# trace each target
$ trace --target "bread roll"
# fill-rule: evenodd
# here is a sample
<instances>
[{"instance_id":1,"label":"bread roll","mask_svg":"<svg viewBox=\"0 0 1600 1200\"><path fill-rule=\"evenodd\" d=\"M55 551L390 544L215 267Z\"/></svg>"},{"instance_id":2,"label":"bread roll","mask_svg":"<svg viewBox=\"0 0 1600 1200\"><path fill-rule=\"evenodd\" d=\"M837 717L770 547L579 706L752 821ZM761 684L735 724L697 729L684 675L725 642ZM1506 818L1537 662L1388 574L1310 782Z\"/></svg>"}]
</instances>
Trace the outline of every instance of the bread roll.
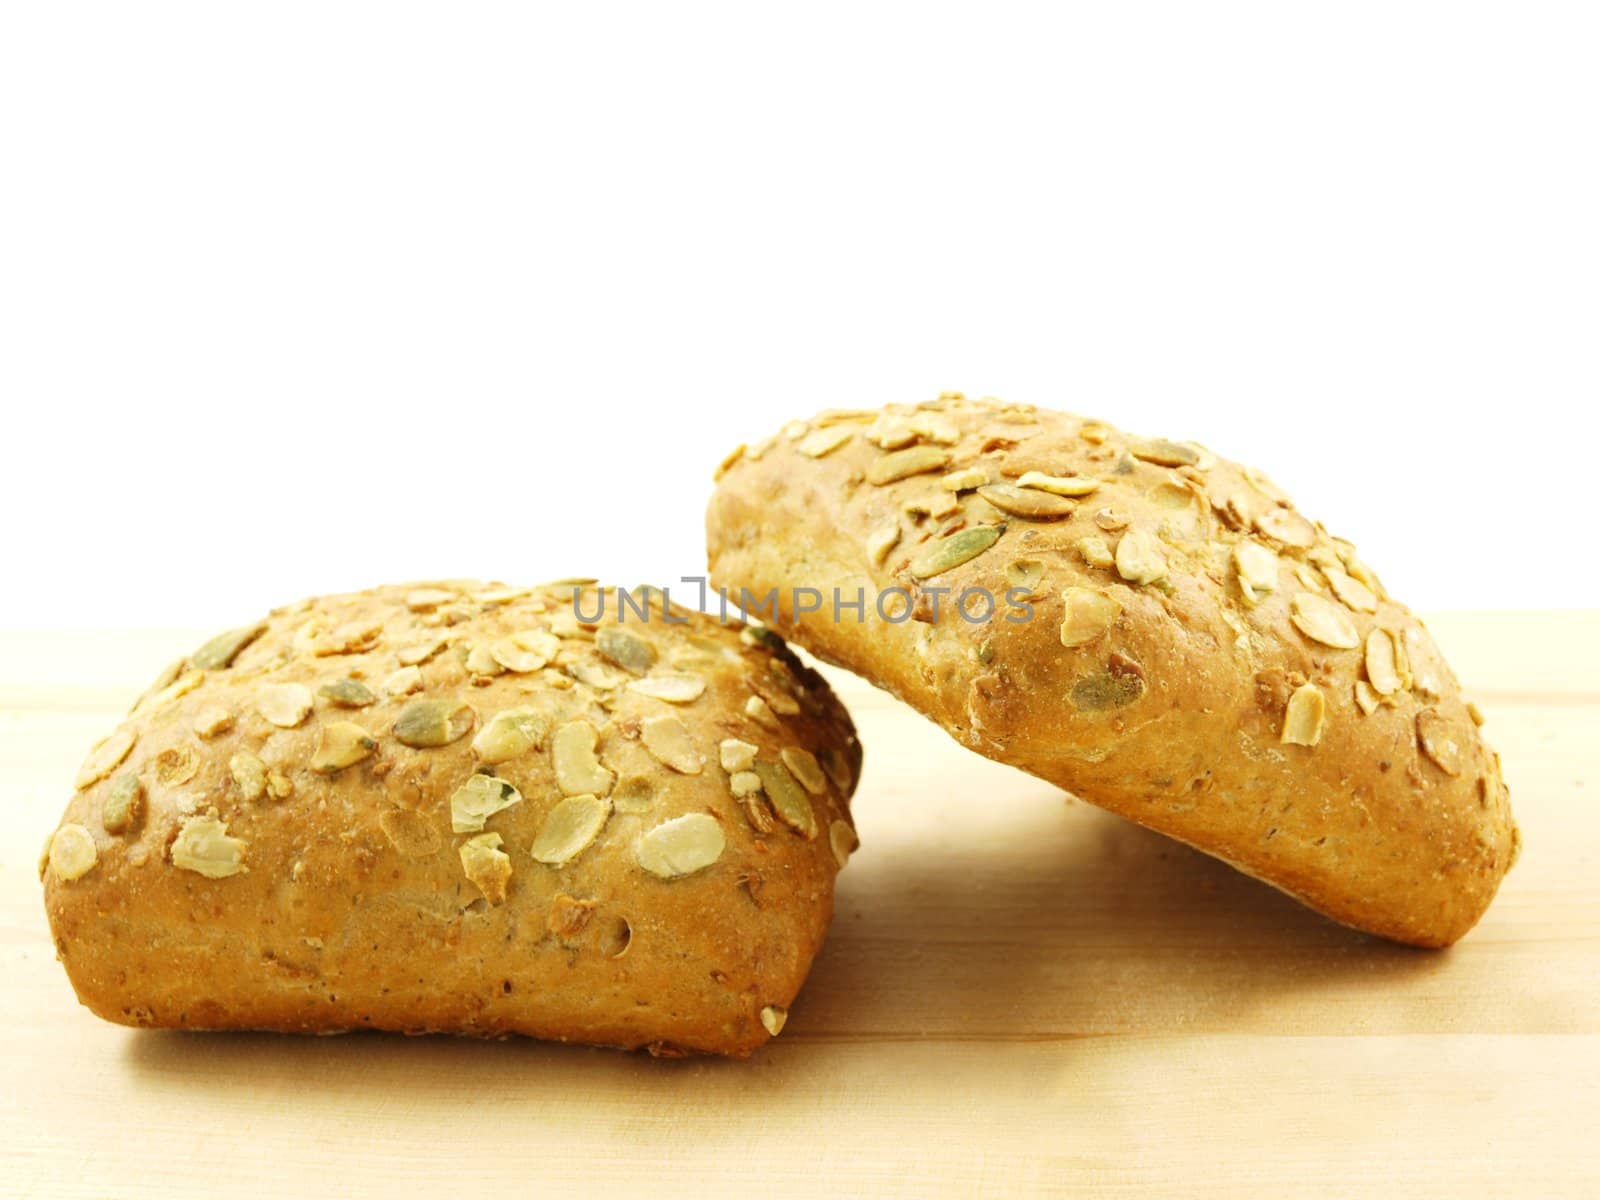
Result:
<instances>
[{"instance_id":1,"label":"bread roll","mask_svg":"<svg viewBox=\"0 0 1600 1200\"><path fill-rule=\"evenodd\" d=\"M660 592L597 591L568 584L529 589L452 583L398 586L300 603L209 643L169 670L86 762L43 866L46 902L58 953L82 1002L106 1019L137 1026L329 1033L358 1028L496 1036L511 1033L672 1053L747 1054L777 1033L826 933L835 876L855 841L847 807L862 757L849 719L826 685L772 636L664 605Z\"/></svg>"},{"instance_id":2,"label":"bread roll","mask_svg":"<svg viewBox=\"0 0 1600 1200\"><path fill-rule=\"evenodd\" d=\"M1387 593L1353 548L1301 514L1269 479L1192 443L1131 436L1095 419L951 395L919 406L822 414L727 459L707 517L712 582L777 617L781 631L824 659L857 672L921 710L969 747L1225 860L1341 922L1408 943L1440 947L1459 939L1483 914L1519 845L1496 757L1479 735L1478 718L1420 621Z\"/></svg>"}]
</instances>

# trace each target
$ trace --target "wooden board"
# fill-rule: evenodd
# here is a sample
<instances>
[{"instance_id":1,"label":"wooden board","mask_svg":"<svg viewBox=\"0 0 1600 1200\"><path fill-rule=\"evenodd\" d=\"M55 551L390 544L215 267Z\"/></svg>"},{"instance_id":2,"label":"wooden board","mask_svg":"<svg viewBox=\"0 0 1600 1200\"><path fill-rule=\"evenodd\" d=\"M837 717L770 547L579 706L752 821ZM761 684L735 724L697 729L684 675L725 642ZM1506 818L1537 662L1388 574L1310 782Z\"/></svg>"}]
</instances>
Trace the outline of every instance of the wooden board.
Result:
<instances>
[{"instance_id":1,"label":"wooden board","mask_svg":"<svg viewBox=\"0 0 1600 1200\"><path fill-rule=\"evenodd\" d=\"M200 640L186 633L0 635L0 1159L0 1191L17 1195L189 1197L429 1193L748 1197L1075 1194L1498 1196L1600 1195L1600 613L1445 616L1429 622L1488 717L1526 837L1525 855L1482 925L1452 952L1416 952L1340 929L1216 863L970 754L889 698L836 675L869 749L856 811L864 846L841 878L836 926L781 1039L749 1062L672 1061L522 1041L491 1044L367 1035L325 1039L140 1033L101 1023L77 1005L50 948L34 866L81 755L160 665Z\"/></svg>"}]
</instances>

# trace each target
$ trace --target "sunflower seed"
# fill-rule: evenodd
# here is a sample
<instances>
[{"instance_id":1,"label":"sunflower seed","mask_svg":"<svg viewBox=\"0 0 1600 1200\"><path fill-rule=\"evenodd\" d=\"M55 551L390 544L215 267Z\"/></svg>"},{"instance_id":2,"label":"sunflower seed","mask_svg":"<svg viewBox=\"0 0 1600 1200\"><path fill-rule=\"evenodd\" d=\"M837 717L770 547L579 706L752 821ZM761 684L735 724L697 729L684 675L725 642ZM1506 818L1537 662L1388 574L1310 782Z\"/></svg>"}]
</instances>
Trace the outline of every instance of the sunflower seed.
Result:
<instances>
[{"instance_id":1,"label":"sunflower seed","mask_svg":"<svg viewBox=\"0 0 1600 1200\"><path fill-rule=\"evenodd\" d=\"M870 533L866 540L866 548L871 563L875 566L882 566L891 551L901 538L898 522L879 527Z\"/></svg>"},{"instance_id":2,"label":"sunflower seed","mask_svg":"<svg viewBox=\"0 0 1600 1200\"><path fill-rule=\"evenodd\" d=\"M779 721L766 701L760 695L752 695L746 702L744 709L746 716L760 724L776 729L782 728Z\"/></svg>"},{"instance_id":3,"label":"sunflower seed","mask_svg":"<svg viewBox=\"0 0 1600 1200\"><path fill-rule=\"evenodd\" d=\"M732 737L719 742L719 761L724 770L730 773L748 771L756 756L757 746Z\"/></svg>"},{"instance_id":4,"label":"sunflower seed","mask_svg":"<svg viewBox=\"0 0 1600 1200\"><path fill-rule=\"evenodd\" d=\"M459 847L458 852L465 877L477 887L490 904L496 906L505 902L513 872L511 857L500 849L504 841L500 833L483 833L469 839Z\"/></svg>"},{"instance_id":5,"label":"sunflower seed","mask_svg":"<svg viewBox=\"0 0 1600 1200\"><path fill-rule=\"evenodd\" d=\"M1017 481L1016 487L1037 490L1064 497L1081 497L1089 495L1100 487L1100 481L1080 476L1054 476L1035 470L1025 472Z\"/></svg>"},{"instance_id":6,"label":"sunflower seed","mask_svg":"<svg viewBox=\"0 0 1600 1200\"><path fill-rule=\"evenodd\" d=\"M1460 774L1462 767L1461 740L1456 726L1434 709L1426 709L1418 713L1416 721L1417 737L1423 751L1442 771L1453 777Z\"/></svg>"},{"instance_id":7,"label":"sunflower seed","mask_svg":"<svg viewBox=\"0 0 1600 1200\"><path fill-rule=\"evenodd\" d=\"M1396 659L1396 645L1390 634L1383 629L1374 629L1368 636L1365 645L1365 664L1368 678L1374 691L1381 696L1390 696L1402 687Z\"/></svg>"},{"instance_id":8,"label":"sunflower seed","mask_svg":"<svg viewBox=\"0 0 1600 1200\"><path fill-rule=\"evenodd\" d=\"M843 426L834 427L815 430L801 439L796 448L800 453L812 458L821 458L836 450L852 438L853 432L850 428Z\"/></svg>"},{"instance_id":9,"label":"sunflower seed","mask_svg":"<svg viewBox=\"0 0 1600 1200\"><path fill-rule=\"evenodd\" d=\"M474 713L470 707L456 700L448 699L417 699L409 702L398 716L393 730L395 738L405 745L415 748L436 748L451 744L465 734L473 723Z\"/></svg>"},{"instance_id":10,"label":"sunflower seed","mask_svg":"<svg viewBox=\"0 0 1600 1200\"><path fill-rule=\"evenodd\" d=\"M1098 639L1108 631L1120 615L1121 605L1105 592L1074 586L1063 591L1064 613L1059 637L1062 645L1069 648L1083 646Z\"/></svg>"},{"instance_id":11,"label":"sunflower seed","mask_svg":"<svg viewBox=\"0 0 1600 1200\"><path fill-rule=\"evenodd\" d=\"M1143 530L1130 530L1119 541L1116 551L1116 565L1118 573L1123 579L1135 584L1149 584L1165 577L1169 573L1161 545L1154 536Z\"/></svg>"},{"instance_id":12,"label":"sunflower seed","mask_svg":"<svg viewBox=\"0 0 1600 1200\"><path fill-rule=\"evenodd\" d=\"M762 1024L771 1037L775 1037L780 1034L786 1023L788 1015L787 1009L780 1006L768 1005L761 1008L759 1016Z\"/></svg>"},{"instance_id":13,"label":"sunflower seed","mask_svg":"<svg viewBox=\"0 0 1600 1200\"><path fill-rule=\"evenodd\" d=\"M948 445L956 444L960 439L960 430L947 418L924 412L913 415L908 422L909 428L916 434L933 442Z\"/></svg>"},{"instance_id":14,"label":"sunflower seed","mask_svg":"<svg viewBox=\"0 0 1600 1200\"><path fill-rule=\"evenodd\" d=\"M567 668L578 681L599 691L613 691L627 681L628 676L618 673L601 662L581 661L570 664Z\"/></svg>"},{"instance_id":15,"label":"sunflower seed","mask_svg":"<svg viewBox=\"0 0 1600 1200\"><path fill-rule=\"evenodd\" d=\"M75 785L79 790L86 788L106 776L127 757L135 742L135 736L126 730L118 730L97 744L90 752L76 776Z\"/></svg>"},{"instance_id":16,"label":"sunflower seed","mask_svg":"<svg viewBox=\"0 0 1600 1200\"><path fill-rule=\"evenodd\" d=\"M886 453L877 458L867 469L866 478L873 485L882 486L920 474L943 469L949 465L949 454L935 446L919 445Z\"/></svg>"},{"instance_id":17,"label":"sunflower seed","mask_svg":"<svg viewBox=\"0 0 1600 1200\"><path fill-rule=\"evenodd\" d=\"M325 774L333 774L366 759L377 749L377 741L362 727L352 722L337 721L324 726L320 732L318 744L309 764L312 770Z\"/></svg>"},{"instance_id":18,"label":"sunflower seed","mask_svg":"<svg viewBox=\"0 0 1600 1200\"><path fill-rule=\"evenodd\" d=\"M1279 559L1273 551L1255 541L1243 540L1235 545L1233 555L1242 594L1249 603L1256 603L1259 593L1277 590Z\"/></svg>"},{"instance_id":19,"label":"sunflower seed","mask_svg":"<svg viewBox=\"0 0 1600 1200\"><path fill-rule=\"evenodd\" d=\"M1307 592L1299 592L1291 600L1291 620L1305 636L1317 642L1334 648L1349 649L1360 645L1360 638L1355 625L1345 610L1323 597Z\"/></svg>"},{"instance_id":20,"label":"sunflower seed","mask_svg":"<svg viewBox=\"0 0 1600 1200\"><path fill-rule=\"evenodd\" d=\"M867 440L885 451L893 451L912 445L919 437L910 427L901 420L880 414L864 435Z\"/></svg>"},{"instance_id":21,"label":"sunflower seed","mask_svg":"<svg viewBox=\"0 0 1600 1200\"><path fill-rule=\"evenodd\" d=\"M1074 500L1049 492L1007 484L994 484L978 488L976 493L994 507L1012 515L1034 520L1055 520L1071 515L1077 506Z\"/></svg>"},{"instance_id":22,"label":"sunflower seed","mask_svg":"<svg viewBox=\"0 0 1600 1200\"><path fill-rule=\"evenodd\" d=\"M70 882L82 877L94 867L98 857L96 844L92 835L85 827L70 822L61 826L51 838L48 853L48 865L58 880Z\"/></svg>"},{"instance_id":23,"label":"sunflower seed","mask_svg":"<svg viewBox=\"0 0 1600 1200\"><path fill-rule=\"evenodd\" d=\"M1324 565L1322 571L1334 593L1346 606L1358 612L1375 613L1379 607L1377 597L1362 583L1340 569Z\"/></svg>"},{"instance_id":24,"label":"sunflower seed","mask_svg":"<svg viewBox=\"0 0 1600 1200\"><path fill-rule=\"evenodd\" d=\"M519 674L533 673L547 666L556 656L560 649L560 640L554 634L541 630L517 632L496 640L490 644L489 649L495 660L507 671Z\"/></svg>"},{"instance_id":25,"label":"sunflower seed","mask_svg":"<svg viewBox=\"0 0 1600 1200\"><path fill-rule=\"evenodd\" d=\"M501 711L489 720L475 737L472 743L473 750L484 763L492 765L511 760L542 745L548 730L548 723L543 714L533 708L523 707Z\"/></svg>"},{"instance_id":26,"label":"sunflower seed","mask_svg":"<svg viewBox=\"0 0 1600 1200\"><path fill-rule=\"evenodd\" d=\"M409 592L405 599L406 607L413 612L429 612L443 605L458 599L458 594L452 591L438 588L420 588Z\"/></svg>"},{"instance_id":27,"label":"sunflower seed","mask_svg":"<svg viewBox=\"0 0 1600 1200\"><path fill-rule=\"evenodd\" d=\"M714 864L721 857L727 842L721 826L714 817L704 813L689 813L659 824L641 836L635 848L635 858L643 869L663 879L673 879L693 874Z\"/></svg>"},{"instance_id":28,"label":"sunflower seed","mask_svg":"<svg viewBox=\"0 0 1600 1200\"><path fill-rule=\"evenodd\" d=\"M566 796L589 794L602 797L609 794L615 781L615 775L600 764L595 754L598 734L594 727L586 721L578 720L563 725L556 730L552 739L552 760L559 789Z\"/></svg>"},{"instance_id":29,"label":"sunflower seed","mask_svg":"<svg viewBox=\"0 0 1600 1200\"><path fill-rule=\"evenodd\" d=\"M389 697L403 696L421 690L423 683L421 672L417 666L407 666L397 670L385 678L380 685L382 692Z\"/></svg>"},{"instance_id":30,"label":"sunflower seed","mask_svg":"<svg viewBox=\"0 0 1600 1200\"><path fill-rule=\"evenodd\" d=\"M551 934L563 940L575 939L586 927L599 903L594 900L580 900L564 893L558 893L553 899L547 917L546 927Z\"/></svg>"},{"instance_id":31,"label":"sunflower seed","mask_svg":"<svg viewBox=\"0 0 1600 1200\"><path fill-rule=\"evenodd\" d=\"M859 845L859 839L853 827L845 820L835 820L830 824L829 831L830 847L840 870L846 866L849 858Z\"/></svg>"},{"instance_id":32,"label":"sunflower seed","mask_svg":"<svg viewBox=\"0 0 1600 1200\"><path fill-rule=\"evenodd\" d=\"M490 775L474 774L460 787L455 790L450 799L452 831L458 833L482 831L489 817L522 801L521 793L508 782Z\"/></svg>"},{"instance_id":33,"label":"sunflower seed","mask_svg":"<svg viewBox=\"0 0 1600 1200\"><path fill-rule=\"evenodd\" d=\"M1104 538L1090 535L1079 539L1076 543L1076 547L1085 563L1093 568L1109 569L1115 566L1115 558Z\"/></svg>"},{"instance_id":34,"label":"sunflower seed","mask_svg":"<svg viewBox=\"0 0 1600 1200\"><path fill-rule=\"evenodd\" d=\"M612 812L611 802L592 794L579 794L567 797L555 805L548 814L533 843L531 853L535 860L550 866L562 866L576 857L595 840Z\"/></svg>"},{"instance_id":35,"label":"sunflower seed","mask_svg":"<svg viewBox=\"0 0 1600 1200\"><path fill-rule=\"evenodd\" d=\"M1357 680L1354 686L1354 694L1355 702L1365 715L1370 716L1382 703L1380 696L1366 680Z\"/></svg>"},{"instance_id":36,"label":"sunflower seed","mask_svg":"<svg viewBox=\"0 0 1600 1200\"><path fill-rule=\"evenodd\" d=\"M440 635L401 649L396 654L397 661L403 666L417 666L432 658L449 644L449 636Z\"/></svg>"},{"instance_id":37,"label":"sunflower seed","mask_svg":"<svg viewBox=\"0 0 1600 1200\"><path fill-rule=\"evenodd\" d=\"M1273 507L1258 513L1254 521L1255 528L1263 535L1285 546L1293 548L1306 549L1315 544L1316 536L1314 527L1303 517L1292 509Z\"/></svg>"},{"instance_id":38,"label":"sunflower seed","mask_svg":"<svg viewBox=\"0 0 1600 1200\"><path fill-rule=\"evenodd\" d=\"M1038 560L1023 559L1014 561L1006 567L1005 574L1008 585L1008 597L1011 592L1022 592L1024 599L1031 598L1036 595L1045 571L1044 563Z\"/></svg>"},{"instance_id":39,"label":"sunflower seed","mask_svg":"<svg viewBox=\"0 0 1600 1200\"><path fill-rule=\"evenodd\" d=\"M426 815L421 813L402 809L387 809L379 815L379 827L396 851L406 858L417 859L431 856L440 849L443 839Z\"/></svg>"},{"instance_id":40,"label":"sunflower seed","mask_svg":"<svg viewBox=\"0 0 1600 1200\"><path fill-rule=\"evenodd\" d=\"M256 696L256 709L269 723L282 728L293 728L303 723L312 712L314 704L312 693L305 685L297 683L283 683L263 687Z\"/></svg>"},{"instance_id":41,"label":"sunflower seed","mask_svg":"<svg viewBox=\"0 0 1600 1200\"><path fill-rule=\"evenodd\" d=\"M1314 684L1306 683L1291 694L1287 705L1280 739L1283 743L1307 746L1316 746L1321 738L1326 706L1325 697Z\"/></svg>"},{"instance_id":42,"label":"sunflower seed","mask_svg":"<svg viewBox=\"0 0 1600 1200\"><path fill-rule=\"evenodd\" d=\"M170 849L170 859L175 866L214 880L229 877L244 871L243 856L247 847L245 841L228 835L226 823L218 819L216 809L211 809L206 814L187 817Z\"/></svg>"},{"instance_id":43,"label":"sunflower seed","mask_svg":"<svg viewBox=\"0 0 1600 1200\"><path fill-rule=\"evenodd\" d=\"M309 637L308 646L313 656L324 657L359 654L373 649L379 642L382 632L381 624L369 621L357 621L342 625L330 632L316 632Z\"/></svg>"},{"instance_id":44,"label":"sunflower seed","mask_svg":"<svg viewBox=\"0 0 1600 1200\"><path fill-rule=\"evenodd\" d=\"M491 677L504 673L505 669L487 644L478 643L471 646L466 655L464 662L465 669L474 676Z\"/></svg>"},{"instance_id":45,"label":"sunflower seed","mask_svg":"<svg viewBox=\"0 0 1600 1200\"><path fill-rule=\"evenodd\" d=\"M649 677L631 682L628 686L628 690L675 704L688 704L699 698L706 690L706 682L703 677L691 674L670 672L661 672Z\"/></svg>"},{"instance_id":46,"label":"sunflower seed","mask_svg":"<svg viewBox=\"0 0 1600 1200\"><path fill-rule=\"evenodd\" d=\"M969 561L993 546L1004 530L1004 526L984 525L963 529L933 543L911 563L909 570L913 578L921 580L934 577Z\"/></svg>"},{"instance_id":47,"label":"sunflower seed","mask_svg":"<svg viewBox=\"0 0 1600 1200\"><path fill-rule=\"evenodd\" d=\"M703 769L704 759L695 748L686 726L677 716L668 715L646 718L641 724L641 741L654 758L673 771L687 775L699 775Z\"/></svg>"},{"instance_id":48,"label":"sunflower seed","mask_svg":"<svg viewBox=\"0 0 1600 1200\"><path fill-rule=\"evenodd\" d=\"M242 798L251 801L259 799L267 788L267 768L260 758L247 751L241 751L234 754L229 761L229 773Z\"/></svg>"},{"instance_id":49,"label":"sunflower seed","mask_svg":"<svg viewBox=\"0 0 1600 1200\"><path fill-rule=\"evenodd\" d=\"M943 490L954 493L979 489L989 482L989 472L981 467L973 466L946 474L938 482L938 486Z\"/></svg>"}]
</instances>

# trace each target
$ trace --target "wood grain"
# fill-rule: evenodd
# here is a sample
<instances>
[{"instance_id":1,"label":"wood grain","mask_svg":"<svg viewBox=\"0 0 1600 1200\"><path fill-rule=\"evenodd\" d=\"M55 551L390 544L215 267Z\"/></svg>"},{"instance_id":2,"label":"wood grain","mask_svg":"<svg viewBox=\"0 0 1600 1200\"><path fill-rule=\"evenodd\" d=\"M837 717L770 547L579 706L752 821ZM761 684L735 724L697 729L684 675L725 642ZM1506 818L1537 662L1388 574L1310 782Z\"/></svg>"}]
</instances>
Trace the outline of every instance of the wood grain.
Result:
<instances>
[{"instance_id":1,"label":"wood grain","mask_svg":"<svg viewBox=\"0 0 1600 1200\"><path fill-rule=\"evenodd\" d=\"M868 765L856 806L863 847L841 879L835 930L780 1040L749 1063L675 1062L521 1041L495 1044L369 1036L321 1039L140 1033L103 1024L78 1007L49 946L34 865L82 754L157 668L201 640L190 633L0 633L0 1073L0 1191L41 1196L448 1194L474 1189L633 1196L1005 1196L1023 1194L1576 1196L1600 1193L1600 838L1600 613L1447 615L1429 623L1487 715L1525 834L1525 854L1480 928L1448 953L1412 951L1339 928L1220 865L969 753L889 698L835 675L863 730Z\"/></svg>"}]
</instances>

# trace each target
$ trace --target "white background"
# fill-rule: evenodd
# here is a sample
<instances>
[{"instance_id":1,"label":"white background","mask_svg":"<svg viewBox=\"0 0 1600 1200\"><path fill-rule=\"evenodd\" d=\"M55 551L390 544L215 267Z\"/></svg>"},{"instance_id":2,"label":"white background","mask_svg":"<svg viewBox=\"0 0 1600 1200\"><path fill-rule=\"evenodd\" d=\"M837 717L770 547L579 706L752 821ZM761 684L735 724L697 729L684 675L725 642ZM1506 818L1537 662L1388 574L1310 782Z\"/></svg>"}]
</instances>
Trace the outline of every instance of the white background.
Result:
<instances>
[{"instance_id":1,"label":"white background","mask_svg":"<svg viewBox=\"0 0 1600 1200\"><path fill-rule=\"evenodd\" d=\"M1396 593L1424 609L1600 604L1592 551L1600 364L1600 25L1594 5L1363 4L956 6L444 5L20 3L0 7L0 499L7 517L0 626L226 625L303 594L439 574L670 580L702 566L701 514L717 459L796 414L962 390L1090 412L1142 433L1194 439L1267 469L1334 532L1352 538Z\"/></svg>"}]
</instances>

